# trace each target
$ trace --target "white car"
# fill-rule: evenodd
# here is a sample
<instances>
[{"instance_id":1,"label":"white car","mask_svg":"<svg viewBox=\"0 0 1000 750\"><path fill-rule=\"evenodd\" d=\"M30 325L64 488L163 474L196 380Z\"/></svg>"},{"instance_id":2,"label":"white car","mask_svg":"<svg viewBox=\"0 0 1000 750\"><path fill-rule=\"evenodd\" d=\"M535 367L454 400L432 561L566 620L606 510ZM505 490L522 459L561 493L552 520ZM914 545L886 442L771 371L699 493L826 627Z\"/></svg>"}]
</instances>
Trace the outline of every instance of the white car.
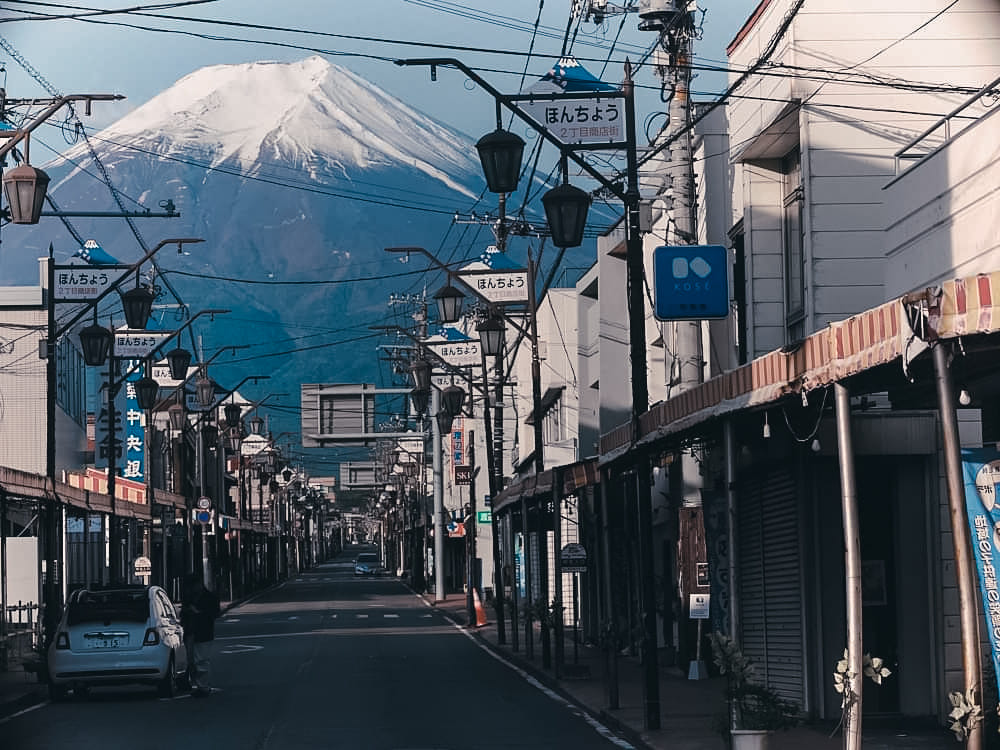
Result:
<instances>
[{"instance_id":1,"label":"white car","mask_svg":"<svg viewBox=\"0 0 1000 750\"><path fill-rule=\"evenodd\" d=\"M48 651L48 681L50 698L55 701L65 700L71 687L75 695L82 694L91 686L136 683L155 685L162 697L173 697L178 683L186 676L187 660L182 627L176 610L167 593L161 587L124 585L75 590L68 599L57 630Z\"/></svg>"}]
</instances>

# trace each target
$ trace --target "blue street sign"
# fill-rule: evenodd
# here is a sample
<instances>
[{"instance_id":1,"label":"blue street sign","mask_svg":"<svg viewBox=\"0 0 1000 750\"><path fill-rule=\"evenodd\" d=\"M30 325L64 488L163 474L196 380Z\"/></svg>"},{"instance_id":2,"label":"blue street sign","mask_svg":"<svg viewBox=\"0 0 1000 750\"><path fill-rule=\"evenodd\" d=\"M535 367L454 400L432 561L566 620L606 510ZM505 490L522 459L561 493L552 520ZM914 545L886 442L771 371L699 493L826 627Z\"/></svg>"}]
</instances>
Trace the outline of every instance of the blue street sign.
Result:
<instances>
[{"instance_id":1,"label":"blue street sign","mask_svg":"<svg viewBox=\"0 0 1000 750\"><path fill-rule=\"evenodd\" d=\"M714 245L702 246L662 246L655 248L653 256L654 286L655 299L654 314L658 320L693 320L726 318L729 312L728 255L726 247Z\"/></svg>"}]
</instances>

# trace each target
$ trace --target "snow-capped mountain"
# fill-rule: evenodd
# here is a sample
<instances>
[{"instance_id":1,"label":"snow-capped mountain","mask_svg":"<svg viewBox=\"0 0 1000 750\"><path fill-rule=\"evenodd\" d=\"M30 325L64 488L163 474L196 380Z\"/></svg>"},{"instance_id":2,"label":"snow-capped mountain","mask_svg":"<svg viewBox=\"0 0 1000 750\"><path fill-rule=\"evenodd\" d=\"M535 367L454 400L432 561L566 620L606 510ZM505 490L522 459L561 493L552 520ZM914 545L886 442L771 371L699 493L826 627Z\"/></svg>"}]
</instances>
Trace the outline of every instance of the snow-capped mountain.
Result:
<instances>
[{"instance_id":1,"label":"snow-capped mountain","mask_svg":"<svg viewBox=\"0 0 1000 750\"><path fill-rule=\"evenodd\" d=\"M484 183L472 141L462 134L418 112L354 74L317 56L295 63L266 62L206 67L191 74L89 140L129 211L171 199L182 216L177 219L133 219L148 247L167 237L201 237L206 243L186 246L190 254L178 255L166 247L157 257L163 287L175 289L192 311L212 307L232 309L203 330L206 355L226 344L249 344L243 374L271 373L268 390L287 392L286 404L296 403L299 382L375 382L378 354L373 340L327 348L324 343L370 335L369 326L385 320L389 293L416 291L418 264L403 266L382 248L393 245L439 246L455 212L468 210ZM55 218L44 217L38 227L6 227L0 247L0 284L37 283L37 260L53 242L57 262L64 262L81 247L79 239L96 239L104 249L123 262L135 262L143 253L125 220L70 218L78 239ZM95 176L100 171L82 141L44 168L52 178L49 191L61 211L117 211L119 206ZM173 302L166 290L160 301Z\"/></svg>"}]
</instances>

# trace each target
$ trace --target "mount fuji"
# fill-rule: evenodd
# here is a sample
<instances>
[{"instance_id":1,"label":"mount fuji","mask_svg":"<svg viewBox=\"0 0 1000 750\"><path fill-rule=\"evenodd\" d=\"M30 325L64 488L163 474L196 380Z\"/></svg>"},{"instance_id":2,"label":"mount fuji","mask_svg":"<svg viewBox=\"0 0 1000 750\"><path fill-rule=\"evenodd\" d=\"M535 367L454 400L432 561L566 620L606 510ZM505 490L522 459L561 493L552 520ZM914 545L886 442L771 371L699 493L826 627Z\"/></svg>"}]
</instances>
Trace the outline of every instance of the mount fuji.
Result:
<instances>
[{"instance_id":1,"label":"mount fuji","mask_svg":"<svg viewBox=\"0 0 1000 750\"><path fill-rule=\"evenodd\" d=\"M131 220L149 247L167 237L200 237L205 243L185 246L183 256L166 247L157 255L160 323L166 330L179 325L173 291L192 312L207 308L231 309L210 325L196 322L206 356L227 345L248 345L217 379L231 388L243 375L270 374L266 391L287 392L286 404L297 403L300 382L376 382L378 356L369 326L387 321L389 294L421 291L423 264L402 265L382 249L395 244L438 248L456 213L468 212L485 186L470 138L412 109L355 74L316 56L294 63L265 62L212 66L195 71L106 129L73 146L44 168L52 179L49 192L63 212L134 210L170 199L181 218ZM53 244L57 264L79 251L82 240L93 239L121 262L134 262L144 254L125 220L69 218L76 236L54 218L44 217L36 227L9 226L0 245L0 284L38 283L37 259ZM96 178L101 167L91 158L92 147L120 195L118 202ZM458 249L476 255L482 247Z\"/></svg>"}]
</instances>

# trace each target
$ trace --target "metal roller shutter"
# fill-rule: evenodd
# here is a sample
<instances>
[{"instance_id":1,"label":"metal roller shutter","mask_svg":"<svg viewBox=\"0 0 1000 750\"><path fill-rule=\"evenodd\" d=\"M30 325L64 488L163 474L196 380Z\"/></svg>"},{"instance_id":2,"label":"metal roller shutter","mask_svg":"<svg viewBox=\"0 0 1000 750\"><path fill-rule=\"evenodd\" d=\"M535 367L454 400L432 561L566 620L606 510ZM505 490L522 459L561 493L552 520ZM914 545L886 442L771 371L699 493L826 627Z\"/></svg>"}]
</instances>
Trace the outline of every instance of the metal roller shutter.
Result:
<instances>
[{"instance_id":1,"label":"metal roller shutter","mask_svg":"<svg viewBox=\"0 0 1000 750\"><path fill-rule=\"evenodd\" d=\"M802 570L799 540L799 516L795 478L785 472L753 474L741 481L738 496L738 574L739 578L741 637L744 654L754 661L756 677L790 700L803 706L804 694L802 599Z\"/></svg>"}]
</instances>

